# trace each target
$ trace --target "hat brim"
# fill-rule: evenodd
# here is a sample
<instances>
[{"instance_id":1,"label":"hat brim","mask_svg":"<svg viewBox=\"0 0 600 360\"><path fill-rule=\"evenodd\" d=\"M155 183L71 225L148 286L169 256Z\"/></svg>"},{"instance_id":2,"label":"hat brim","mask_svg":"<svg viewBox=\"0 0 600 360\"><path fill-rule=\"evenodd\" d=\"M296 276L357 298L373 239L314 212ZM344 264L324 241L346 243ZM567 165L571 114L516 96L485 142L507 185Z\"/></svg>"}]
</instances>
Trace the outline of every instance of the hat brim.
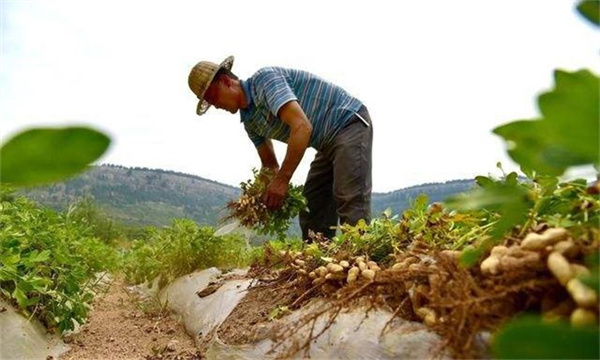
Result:
<instances>
[{"instance_id":1,"label":"hat brim","mask_svg":"<svg viewBox=\"0 0 600 360\"><path fill-rule=\"evenodd\" d=\"M208 83L209 84L204 90L199 98L200 99L197 105L196 113L200 116L206 113L211 106L204 98L205 93L212 82L214 78L218 71L224 68L228 70L231 70L234 60L234 56L229 56L224 60L223 60L210 77Z\"/></svg>"}]
</instances>

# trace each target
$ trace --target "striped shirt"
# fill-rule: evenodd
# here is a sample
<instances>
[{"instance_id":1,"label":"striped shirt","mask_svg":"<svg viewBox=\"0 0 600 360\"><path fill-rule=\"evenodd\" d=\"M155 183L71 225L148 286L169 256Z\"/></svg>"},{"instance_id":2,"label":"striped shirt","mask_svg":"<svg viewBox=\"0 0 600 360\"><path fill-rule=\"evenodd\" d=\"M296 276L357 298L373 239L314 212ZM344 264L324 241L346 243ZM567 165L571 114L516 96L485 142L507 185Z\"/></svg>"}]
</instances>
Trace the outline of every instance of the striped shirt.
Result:
<instances>
[{"instance_id":1,"label":"striped shirt","mask_svg":"<svg viewBox=\"0 0 600 360\"><path fill-rule=\"evenodd\" d=\"M289 126L280 120L277 115L282 106L291 101L297 101L305 113L313 129L308 145L318 150L324 150L331 142L339 131L362 105L360 101L350 95L343 89L315 75L305 71L275 67L266 67L259 70L250 78L241 82L248 101L248 107L240 110L241 120L249 137L257 148L264 143L266 139L274 139L287 143L290 133Z\"/></svg>"}]
</instances>

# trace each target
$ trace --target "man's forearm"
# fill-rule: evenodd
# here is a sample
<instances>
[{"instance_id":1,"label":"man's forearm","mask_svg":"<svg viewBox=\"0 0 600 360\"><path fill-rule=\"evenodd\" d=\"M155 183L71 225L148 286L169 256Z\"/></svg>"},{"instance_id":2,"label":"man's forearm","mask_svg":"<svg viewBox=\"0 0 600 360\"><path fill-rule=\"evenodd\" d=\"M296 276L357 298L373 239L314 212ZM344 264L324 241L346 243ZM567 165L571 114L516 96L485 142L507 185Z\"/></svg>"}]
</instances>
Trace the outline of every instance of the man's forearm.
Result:
<instances>
[{"instance_id":1,"label":"man's forearm","mask_svg":"<svg viewBox=\"0 0 600 360\"><path fill-rule=\"evenodd\" d=\"M312 129L311 124L303 124L292 130L288 142L286 154L281 166L277 174L277 176L289 182L300 162L308 146Z\"/></svg>"}]
</instances>

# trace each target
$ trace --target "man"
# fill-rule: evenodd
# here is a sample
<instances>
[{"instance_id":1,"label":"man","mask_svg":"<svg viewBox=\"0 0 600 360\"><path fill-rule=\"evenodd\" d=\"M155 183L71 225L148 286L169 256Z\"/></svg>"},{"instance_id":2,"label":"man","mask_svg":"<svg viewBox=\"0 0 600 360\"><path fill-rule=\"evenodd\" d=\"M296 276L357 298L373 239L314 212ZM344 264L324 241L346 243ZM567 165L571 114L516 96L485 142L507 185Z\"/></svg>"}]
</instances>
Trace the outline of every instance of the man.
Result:
<instances>
[{"instance_id":1,"label":"man","mask_svg":"<svg viewBox=\"0 0 600 360\"><path fill-rule=\"evenodd\" d=\"M275 174L267 187L263 200L269 209L276 209L282 206L287 193L290 181L308 146L317 150L304 186L304 194L308 203L308 210L299 214L303 240L309 240L308 231L320 232L328 238L333 238L338 222L354 225L361 219L370 222L371 187L372 124L366 107L358 100L339 87L313 74L300 70L272 67L262 68L244 82L231 72L234 58L230 56L219 64L203 60L194 66L189 75L188 82L190 88L198 98L197 115L203 115L211 105L235 113L240 110L241 121L250 139L255 145L263 168L271 169ZM273 149L272 138L288 144L286 154L280 167Z\"/></svg>"}]
</instances>

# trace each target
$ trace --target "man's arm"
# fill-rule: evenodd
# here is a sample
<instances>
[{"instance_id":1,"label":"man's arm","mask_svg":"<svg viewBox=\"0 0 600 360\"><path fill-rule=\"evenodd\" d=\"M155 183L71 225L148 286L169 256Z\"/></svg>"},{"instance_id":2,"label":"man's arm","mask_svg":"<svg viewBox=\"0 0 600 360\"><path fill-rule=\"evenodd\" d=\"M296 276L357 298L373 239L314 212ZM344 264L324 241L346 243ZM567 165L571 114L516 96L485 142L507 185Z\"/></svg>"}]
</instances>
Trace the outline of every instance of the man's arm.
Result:
<instances>
[{"instance_id":1,"label":"man's arm","mask_svg":"<svg viewBox=\"0 0 600 360\"><path fill-rule=\"evenodd\" d=\"M288 139L286 154L281 166L275 177L271 182L268 187L263 200L268 207L274 209L281 207L287 193L289 183L304 154L309 142L312 131L312 126L303 110L297 101L290 101L281 107L278 114L279 119L288 125L290 129L290 135ZM272 164L269 155L268 145L262 145L259 149L259 154L264 167L265 163ZM261 147L265 155L261 155ZM274 163L277 164L276 158Z\"/></svg>"},{"instance_id":2,"label":"man's arm","mask_svg":"<svg viewBox=\"0 0 600 360\"><path fill-rule=\"evenodd\" d=\"M257 149L258 154L260 158L261 162L260 180L268 185L273 178L273 175L277 174L279 170L279 164L275 154L272 142L270 139L265 139L264 143L260 145Z\"/></svg>"}]
</instances>

